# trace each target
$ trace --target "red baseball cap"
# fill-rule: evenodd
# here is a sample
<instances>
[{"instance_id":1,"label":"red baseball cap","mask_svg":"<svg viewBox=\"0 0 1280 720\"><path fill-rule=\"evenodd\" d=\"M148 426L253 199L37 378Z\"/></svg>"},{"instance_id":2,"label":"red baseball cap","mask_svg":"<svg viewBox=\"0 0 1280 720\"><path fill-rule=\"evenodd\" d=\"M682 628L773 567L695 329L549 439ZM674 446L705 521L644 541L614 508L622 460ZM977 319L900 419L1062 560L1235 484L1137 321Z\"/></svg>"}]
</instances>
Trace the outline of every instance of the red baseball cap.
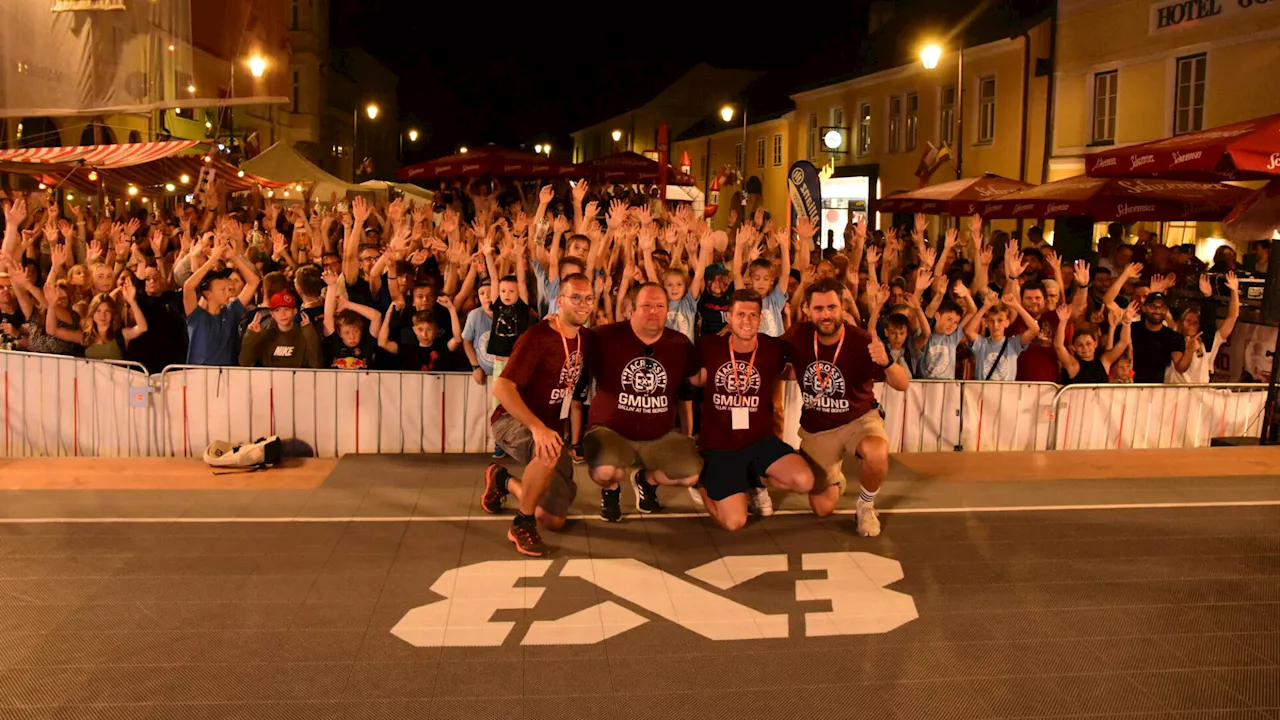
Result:
<instances>
[{"instance_id":1,"label":"red baseball cap","mask_svg":"<svg viewBox=\"0 0 1280 720\"><path fill-rule=\"evenodd\" d=\"M293 309L297 307L295 299L293 295L285 291L281 291L272 296L269 301L269 309L274 310L278 308L288 308Z\"/></svg>"}]
</instances>

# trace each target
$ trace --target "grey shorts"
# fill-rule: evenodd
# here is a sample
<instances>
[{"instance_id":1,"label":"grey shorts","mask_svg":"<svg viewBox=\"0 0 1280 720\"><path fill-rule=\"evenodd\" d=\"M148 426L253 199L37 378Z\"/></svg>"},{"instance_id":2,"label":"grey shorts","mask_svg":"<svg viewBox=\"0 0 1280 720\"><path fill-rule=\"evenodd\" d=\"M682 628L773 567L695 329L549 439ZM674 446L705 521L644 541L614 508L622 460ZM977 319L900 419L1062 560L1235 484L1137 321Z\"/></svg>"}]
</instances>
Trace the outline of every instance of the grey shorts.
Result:
<instances>
[{"instance_id":1,"label":"grey shorts","mask_svg":"<svg viewBox=\"0 0 1280 720\"><path fill-rule=\"evenodd\" d=\"M683 479L699 475L704 461L697 450L695 440L674 430L656 439L647 441L632 441L606 427L598 426L589 429L583 439L583 449L587 463L591 468L604 467L626 468L636 466L652 471L661 471L672 479Z\"/></svg>"},{"instance_id":2,"label":"grey shorts","mask_svg":"<svg viewBox=\"0 0 1280 720\"><path fill-rule=\"evenodd\" d=\"M567 442L562 448L546 492L539 503L539 507L547 514L559 517L566 517L577 493L577 488L573 476L573 464ZM535 447L531 431L508 413L504 413L492 422L491 427L496 444L515 462L527 465L535 456Z\"/></svg>"}]
</instances>

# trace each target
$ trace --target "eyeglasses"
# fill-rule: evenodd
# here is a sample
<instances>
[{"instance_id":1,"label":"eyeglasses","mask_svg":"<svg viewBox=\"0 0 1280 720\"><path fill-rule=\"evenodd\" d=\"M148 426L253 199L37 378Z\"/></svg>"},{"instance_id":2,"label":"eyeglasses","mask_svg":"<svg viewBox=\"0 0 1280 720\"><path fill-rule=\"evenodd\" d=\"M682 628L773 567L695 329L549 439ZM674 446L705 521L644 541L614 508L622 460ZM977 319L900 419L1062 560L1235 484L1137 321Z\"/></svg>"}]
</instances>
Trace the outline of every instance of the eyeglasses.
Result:
<instances>
[{"instance_id":1,"label":"eyeglasses","mask_svg":"<svg viewBox=\"0 0 1280 720\"><path fill-rule=\"evenodd\" d=\"M596 298L594 294L583 295L577 294L572 295L562 295L561 299L571 304L578 305L591 304L595 302Z\"/></svg>"}]
</instances>

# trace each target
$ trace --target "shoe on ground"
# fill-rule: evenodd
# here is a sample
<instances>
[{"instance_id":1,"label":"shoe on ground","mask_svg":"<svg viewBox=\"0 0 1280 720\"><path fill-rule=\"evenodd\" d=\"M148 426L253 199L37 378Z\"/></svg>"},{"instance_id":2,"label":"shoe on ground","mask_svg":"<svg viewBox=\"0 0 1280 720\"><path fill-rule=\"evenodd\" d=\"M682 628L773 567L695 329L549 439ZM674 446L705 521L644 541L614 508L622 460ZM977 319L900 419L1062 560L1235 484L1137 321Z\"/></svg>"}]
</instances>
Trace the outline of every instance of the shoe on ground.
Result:
<instances>
[{"instance_id":1,"label":"shoe on ground","mask_svg":"<svg viewBox=\"0 0 1280 720\"><path fill-rule=\"evenodd\" d=\"M620 502L621 488L619 487L612 490L601 490L601 507L600 514L603 520L614 523L621 521L622 513L620 507Z\"/></svg>"},{"instance_id":2,"label":"shoe on ground","mask_svg":"<svg viewBox=\"0 0 1280 720\"><path fill-rule=\"evenodd\" d=\"M749 511L762 517L768 517L774 514L774 507L767 488L752 488L748 498L749 504Z\"/></svg>"},{"instance_id":3,"label":"shoe on ground","mask_svg":"<svg viewBox=\"0 0 1280 720\"><path fill-rule=\"evenodd\" d=\"M574 464L582 465L585 461L585 457L582 445L579 443L570 446L570 455Z\"/></svg>"},{"instance_id":4,"label":"shoe on ground","mask_svg":"<svg viewBox=\"0 0 1280 720\"><path fill-rule=\"evenodd\" d=\"M548 550L544 544L537 529L536 523L527 523L513 522L507 534L508 539L514 543L517 551L524 555L532 557L540 557L547 554Z\"/></svg>"},{"instance_id":5,"label":"shoe on ground","mask_svg":"<svg viewBox=\"0 0 1280 720\"><path fill-rule=\"evenodd\" d=\"M504 467L492 462L487 468L485 474L485 490L481 499L481 507L487 514L496 514L502 511L507 494L505 490L510 474Z\"/></svg>"},{"instance_id":6,"label":"shoe on ground","mask_svg":"<svg viewBox=\"0 0 1280 720\"><path fill-rule=\"evenodd\" d=\"M501 459L506 457L506 452L499 446L495 444L493 453L492 454L492 458L497 459Z\"/></svg>"},{"instance_id":7,"label":"shoe on ground","mask_svg":"<svg viewBox=\"0 0 1280 720\"><path fill-rule=\"evenodd\" d=\"M663 510L657 499L657 486L648 483L644 476L644 471L636 468L631 475L631 481L636 497L636 506L639 513L650 514Z\"/></svg>"},{"instance_id":8,"label":"shoe on ground","mask_svg":"<svg viewBox=\"0 0 1280 720\"><path fill-rule=\"evenodd\" d=\"M705 510L705 503L701 493L697 487L690 487L688 490L693 503L696 508L701 510Z\"/></svg>"},{"instance_id":9,"label":"shoe on ground","mask_svg":"<svg viewBox=\"0 0 1280 720\"><path fill-rule=\"evenodd\" d=\"M856 503L857 530L859 535L865 537L875 537L879 535L881 531L881 527L875 507L872 503L866 503L859 499Z\"/></svg>"}]
</instances>

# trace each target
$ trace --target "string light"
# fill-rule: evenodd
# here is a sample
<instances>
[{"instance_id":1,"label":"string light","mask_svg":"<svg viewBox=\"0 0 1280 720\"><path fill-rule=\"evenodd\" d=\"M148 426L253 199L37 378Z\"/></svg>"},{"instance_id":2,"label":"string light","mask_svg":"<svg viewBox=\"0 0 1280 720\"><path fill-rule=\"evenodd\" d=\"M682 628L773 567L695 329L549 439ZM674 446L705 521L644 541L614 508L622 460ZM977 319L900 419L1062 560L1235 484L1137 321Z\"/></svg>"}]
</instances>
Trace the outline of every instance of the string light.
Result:
<instances>
[{"instance_id":1,"label":"string light","mask_svg":"<svg viewBox=\"0 0 1280 720\"><path fill-rule=\"evenodd\" d=\"M88 173L87 177L90 182L96 182L98 179L98 174L96 170L92 170Z\"/></svg>"},{"instance_id":2,"label":"string light","mask_svg":"<svg viewBox=\"0 0 1280 720\"><path fill-rule=\"evenodd\" d=\"M237 177L241 177L242 179L245 175L245 173L243 170L239 170L237 173Z\"/></svg>"},{"instance_id":3,"label":"string light","mask_svg":"<svg viewBox=\"0 0 1280 720\"><path fill-rule=\"evenodd\" d=\"M131 196L135 196L139 193L137 187L133 186L128 186L128 194Z\"/></svg>"},{"instance_id":4,"label":"string light","mask_svg":"<svg viewBox=\"0 0 1280 720\"><path fill-rule=\"evenodd\" d=\"M170 182L165 184L165 191L171 192L175 191L176 187L174 183Z\"/></svg>"},{"instance_id":5,"label":"string light","mask_svg":"<svg viewBox=\"0 0 1280 720\"><path fill-rule=\"evenodd\" d=\"M190 181L190 176L184 173L180 177L180 182L187 185Z\"/></svg>"}]
</instances>

